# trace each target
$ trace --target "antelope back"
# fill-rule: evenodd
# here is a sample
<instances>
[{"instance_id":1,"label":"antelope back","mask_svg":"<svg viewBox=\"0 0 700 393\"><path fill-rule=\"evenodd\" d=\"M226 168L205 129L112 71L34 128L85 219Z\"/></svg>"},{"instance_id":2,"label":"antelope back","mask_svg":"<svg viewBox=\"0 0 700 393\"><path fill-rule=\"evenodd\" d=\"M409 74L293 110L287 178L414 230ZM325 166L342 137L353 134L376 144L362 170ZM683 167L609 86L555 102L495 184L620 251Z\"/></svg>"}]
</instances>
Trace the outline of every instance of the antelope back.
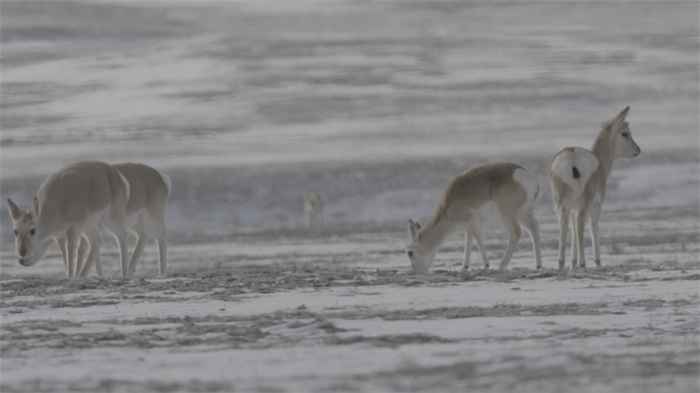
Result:
<instances>
[{"instance_id":1,"label":"antelope back","mask_svg":"<svg viewBox=\"0 0 700 393\"><path fill-rule=\"evenodd\" d=\"M47 178L40 188L36 196L38 223L39 227L49 228L56 226L64 227L72 224L84 222L92 215L109 208L114 215L124 215L129 192L129 187L120 174L109 165L103 162L87 161L72 164L64 167Z\"/></svg>"},{"instance_id":2,"label":"antelope back","mask_svg":"<svg viewBox=\"0 0 700 393\"><path fill-rule=\"evenodd\" d=\"M528 182L527 187L514 177L516 171L523 171L527 173L522 167L514 163L502 162L496 162L475 167L453 178L442 197L440 204L451 219L464 219L468 217L462 217L466 212L480 209L489 202L494 202L498 205L509 206L516 208L520 207L529 199L528 195L531 188L533 204L538 195L539 187L536 182L532 185Z\"/></svg>"},{"instance_id":3,"label":"antelope back","mask_svg":"<svg viewBox=\"0 0 700 393\"><path fill-rule=\"evenodd\" d=\"M129 184L130 189L130 193L126 208L126 215L130 216L144 209L153 214L158 214L162 215L171 190L171 183L170 178L151 167L143 164L133 163L114 164L112 167L125 177Z\"/></svg>"}]
</instances>

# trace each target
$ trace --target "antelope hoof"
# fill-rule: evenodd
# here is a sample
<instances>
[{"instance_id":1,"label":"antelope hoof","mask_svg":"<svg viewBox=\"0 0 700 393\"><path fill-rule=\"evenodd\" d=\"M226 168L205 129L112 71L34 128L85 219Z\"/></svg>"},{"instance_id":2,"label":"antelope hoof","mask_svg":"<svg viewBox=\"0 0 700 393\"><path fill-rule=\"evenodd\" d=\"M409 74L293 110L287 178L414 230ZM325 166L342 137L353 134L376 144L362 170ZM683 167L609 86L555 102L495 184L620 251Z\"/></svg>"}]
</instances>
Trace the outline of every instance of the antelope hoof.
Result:
<instances>
[{"instance_id":1,"label":"antelope hoof","mask_svg":"<svg viewBox=\"0 0 700 393\"><path fill-rule=\"evenodd\" d=\"M596 263L597 267L602 267L601 262L600 260L595 260L595 265Z\"/></svg>"}]
</instances>

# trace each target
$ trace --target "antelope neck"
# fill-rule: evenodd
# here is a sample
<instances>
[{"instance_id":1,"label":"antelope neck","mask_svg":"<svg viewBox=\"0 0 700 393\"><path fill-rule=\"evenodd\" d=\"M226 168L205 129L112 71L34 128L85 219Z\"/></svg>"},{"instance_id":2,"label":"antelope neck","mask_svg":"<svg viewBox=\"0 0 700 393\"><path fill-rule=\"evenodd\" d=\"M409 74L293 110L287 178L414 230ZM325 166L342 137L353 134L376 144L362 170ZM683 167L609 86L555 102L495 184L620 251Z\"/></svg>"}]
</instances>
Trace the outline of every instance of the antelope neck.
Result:
<instances>
[{"instance_id":1,"label":"antelope neck","mask_svg":"<svg viewBox=\"0 0 700 393\"><path fill-rule=\"evenodd\" d=\"M592 150L593 153L599 161L600 168L606 180L612 170L614 158L612 155L614 150L612 132L610 129L605 129L600 132L593 145Z\"/></svg>"},{"instance_id":2,"label":"antelope neck","mask_svg":"<svg viewBox=\"0 0 700 393\"><path fill-rule=\"evenodd\" d=\"M427 246L427 247L431 252L435 252L450 234L453 230L454 226L449 221L442 208L438 208L438 210L426 223L420 232L421 239L421 243Z\"/></svg>"}]
</instances>

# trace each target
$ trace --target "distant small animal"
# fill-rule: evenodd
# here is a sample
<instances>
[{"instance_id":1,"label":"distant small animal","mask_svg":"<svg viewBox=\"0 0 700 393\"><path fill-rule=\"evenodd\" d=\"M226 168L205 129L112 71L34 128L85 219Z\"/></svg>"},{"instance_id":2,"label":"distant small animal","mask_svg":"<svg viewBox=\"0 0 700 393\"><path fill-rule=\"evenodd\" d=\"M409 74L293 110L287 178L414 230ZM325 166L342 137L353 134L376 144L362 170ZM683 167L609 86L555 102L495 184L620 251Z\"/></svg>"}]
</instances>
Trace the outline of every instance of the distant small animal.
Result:
<instances>
[{"instance_id":1,"label":"distant small animal","mask_svg":"<svg viewBox=\"0 0 700 393\"><path fill-rule=\"evenodd\" d=\"M427 272L432 265L438 249L451 233L465 231L465 246L462 270L468 269L472 239L476 241L485 269L489 269L489 261L482 239L482 225L496 215L500 217L508 232L509 242L500 264L499 269L507 268L521 234L521 224L529 233L532 240L534 255L537 269L541 267L541 259L539 225L535 218L533 209L540 195L540 187L536 176L521 166L513 163L497 162L475 167L454 177L447 187L434 213L423 227L409 219L408 236L406 252L414 272L419 273Z\"/></svg>"},{"instance_id":2,"label":"distant small animal","mask_svg":"<svg viewBox=\"0 0 700 393\"><path fill-rule=\"evenodd\" d=\"M129 198L127 203L125 220L127 229L131 230L138 238L128 266L129 275L133 275L145 246L149 238L154 238L158 247L158 257L159 275L164 275L166 270L167 238L167 232L164 220L166 205L171 191L172 183L168 176L147 165L136 163L125 163L112 165L128 182L130 191ZM92 258L88 258L80 271L80 276L86 276L94 263L97 276L103 275L99 255L99 243L89 242L90 249L98 247ZM78 254L80 260L86 250L85 243L81 242Z\"/></svg>"},{"instance_id":3,"label":"distant small animal","mask_svg":"<svg viewBox=\"0 0 700 393\"><path fill-rule=\"evenodd\" d=\"M311 190L306 192L303 199L303 206L307 221L308 228L315 229L320 228L322 224L324 202L320 193L315 190Z\"/></svg>"},{"instance_id":4,"label":"distant small animal","mask_svg":"<svg viewBox=\"0 0 700 393\"><path fill-rule=\"evenodd\" d=\"M594 259L597 266L601 267L600 254L599 223L601 208L606 192L606 182L612 170L614 161L618 158L632 158L641 154L641 149L633 139L629 125L625 120L630 108L628 106L612 119L604 123L596 138L591 150L579 147L567 147L556 154L550 167L549 176L553 197L553 201L559 223L559 268L564 269L565 252L569 219L572 223L572 268L586 266L584 250L584 230L586 217L590 218L590 230L592 239Z\"/></svg>"},{"instance_id":5,"label":"distant small animal","mask_svg":"<svg viewBox=\"0 0 700 393\"><path fill-rule=\"evenodd\" d=\"M68 165L49 176L40 187L29 210L24 211L8 198L7 202L12 221L15 238L15 251L21 265L30 266L38 262L44 255L53 240L57 243L62 254L67 278L74 277L77 273L77 247L83 233L91 244L99 245L101 241L99 226L103 226L113 234L117 240L119 247L122 275L128 276L127 231L125 225L126 206L129 195L129 183L117 170L103 162L85 161ZM99 246L96 251L90 251L99 253Z\"/></svg>"}]
</instances>

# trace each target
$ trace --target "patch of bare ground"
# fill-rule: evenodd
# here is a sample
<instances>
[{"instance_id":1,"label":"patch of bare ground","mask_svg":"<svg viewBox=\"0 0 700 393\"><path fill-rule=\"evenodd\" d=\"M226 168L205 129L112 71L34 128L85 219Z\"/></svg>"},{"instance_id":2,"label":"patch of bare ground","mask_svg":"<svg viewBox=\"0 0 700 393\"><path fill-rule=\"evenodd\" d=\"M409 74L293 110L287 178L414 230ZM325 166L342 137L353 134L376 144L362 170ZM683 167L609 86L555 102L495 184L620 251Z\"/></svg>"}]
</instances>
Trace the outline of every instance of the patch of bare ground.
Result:
<instances>
[{"instance_id":1,"label":"patch of bare ground","mask_svg":"<svg viewBox=\"0 0 700 393\"><path fill-rule=\"evenodd\" d=\"M484 392L515 391L532 391L553 392L550 381L556 381L577 391L583 391L584 387L599 384L610 384L618 380L626 388L634 388L634 384L640 384L639 391L649 392L658 387L652 385L651 390L641 385L644 378L668 377L670 385L678 391L692 391L693 385L687 377L692 377L697 372L698 362L674 361L671 352L654 355L654 359L644 360L634 356L591 356L562 353L554 356L562 359L559 365L543 365L538 359L517 357L497 359L492 362L465 361L435 366L421 366L417 361L407 361L394 371L382 372L369 376L364 375L335 382L340 386L362 386L364 382L372 381L373 385L397 392L434 391L444 389L452 391L466 389ZM346 391L341 389L328 391Z\"/></svg>"},{"instance_id":2,"label":"patch of bare ground","mask_svg":"<svg viewBox=\"0 0 700 393\"><path fill-rule=\"evenodd\" d=\"M235 385L229 382L209 381L204 381L194 378L187 382L169 382L157 380L142 382L114 379L94 379L69 381L49 379L38 379L13 386L0 385L3 392L68 392L83 393L106 392L136 393L143 392L166 393L201 392L232 392L237 391Z\"/></svg>"},{"instance_id":3,"label":"patch of bare ground","mask_svg":"<svg viewBox=\"0 0 700 393\"><path fill-rule=\"evenodd\" d=\"M456 285L466 281L508 283L515 284L526 281L550 279L562 280L632 282L692 280L700 280L700 274L696 273L696 263L663 262L659 263L642 259L630 259L627 263L615 266L561 271L554 269L533 269L519 268L504 270L489 270L475 269L464 273L457 270L434 270L431 274L413 275L406 270L390 269L365 269L340 266L323 263L276 263L256 265L233 265L226 269L210 269L202 271L180 270L168 274L167 279L123 278L92 278L73 280L53 277L27 276L3 281L0 296L0 305L5 307L22 305L30 307L33 302L45 303L40 298L52 299L46 302L52 307L81 307L99 304L112 304L124 297L135 299L144 297L152 301L169 301L183 293L198 293L202 297L235 301L241 294L280 292L299 289L341 287L379 287L387 285L408 287ZM652 278L634 273L642 271L660 271L673 273L660 278ZM82 294L86 295L78 298L62 298L58 295ZM99 299L92 299L90 294L96 291L101 294ZM24 298L29 296L37 297L32 300Z\"/></svg>"}]
</instances>

